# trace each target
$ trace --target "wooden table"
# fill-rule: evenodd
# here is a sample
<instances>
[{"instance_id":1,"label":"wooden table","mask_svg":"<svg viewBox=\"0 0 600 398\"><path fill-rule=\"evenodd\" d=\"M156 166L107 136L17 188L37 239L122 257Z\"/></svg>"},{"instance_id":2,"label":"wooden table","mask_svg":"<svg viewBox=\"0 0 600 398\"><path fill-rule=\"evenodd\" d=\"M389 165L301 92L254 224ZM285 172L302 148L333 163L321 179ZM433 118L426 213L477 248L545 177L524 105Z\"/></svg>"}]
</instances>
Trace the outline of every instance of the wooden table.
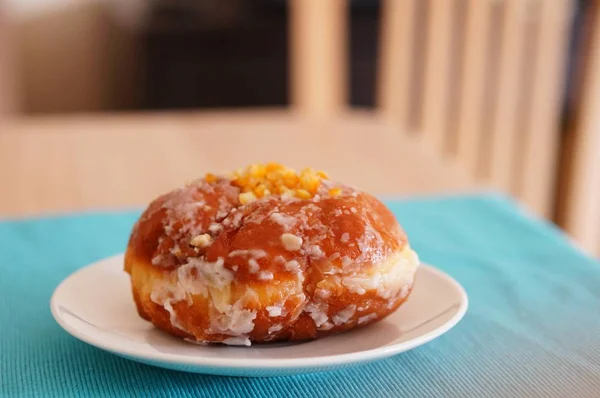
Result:
<instances>
[{"instance_id":1,"label":"wooden table","mask_svg":"<svg viewBox=\"0 0 600 398\"><path fill-rule=\"evenodd\" d=\"M171 113L21 118L0 129L0 180L2 184L0 204L0 217L30 215L78 210L141 206L159 194L210 171L225 171L256 162L277 161L298 168L309 166L327 171L332 177L381 196L445 193L477 189L477 184L454 164L439 158L420 144L415 137L397 131L370 113L353 112L328 121L309 120L288 111L251 111L245 112Z\"/></svg>"}]
</instances>

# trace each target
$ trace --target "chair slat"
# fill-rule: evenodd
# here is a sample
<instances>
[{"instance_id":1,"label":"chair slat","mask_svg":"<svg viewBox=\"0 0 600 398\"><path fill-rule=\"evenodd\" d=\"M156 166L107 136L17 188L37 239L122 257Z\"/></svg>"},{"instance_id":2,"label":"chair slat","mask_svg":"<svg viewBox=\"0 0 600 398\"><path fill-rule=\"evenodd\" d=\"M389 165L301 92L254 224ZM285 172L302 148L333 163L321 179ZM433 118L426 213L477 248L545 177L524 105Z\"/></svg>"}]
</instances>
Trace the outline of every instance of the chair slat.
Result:
<instances>
[{"instance_id":1,"label":"chair slat","mask_svg":"<svg viewBox=\"0 0 600 398\"><path fill-rule=\"evenodd\" d=\"M346 0L291 0L290 5L290 46L291 104L298 110L308 115L323 116L328 116L341 110L346 107L347 99L347 28L348 12Z\"/></svg>"},{"instance_id":2,"label":"chair slat","mask_svg":"<svg viewBox=\"0 0 600 398\"><path fill-rule=\"evenodd\" d=\"M530 100L525 126L521 133L523 141L518 169L516 192L519 198L540 215L547 217L552 216L558 161L558 148L560 129L560 120L563 92L570 23L572 22L572 0L541 1L535 59L531 59L534 69Z\"/></svg>"},{"instance_id":3,"label":"chair slat","mask_svg":"<svg viewBox=\"0 0 600 398\"><path fill-rule=\"evenodd\" d=\"M416 0L383 0L381 8L381 18L380 51L378 81L378 105L383 116L398 124L405 132L408 126L411 79L412 66L414 65L413 58Z\"/></svg>"},{"instance_id":4,"label":"chair slat","mask_svg":"<svg viewBox=\"0 0 600 398\"><path fill-rule=\"evenodd\" d=\"M515 152L518 130L518 109L522 68L522 64L524 55L523 48L526 23L526 14L528 2L521 0L505 0L498 75L495 79L496 87L495 107L492 113L490 134L488 176L494 186L508 192L512 189L515 163Z\"/></svg>"},{"instance_id":5,"label":"chair slat","mask_svg":"<svg viewBox=\"0 0 600 398\"><path fill-rule=\"evenodd\" d=\"M453 0L436 0L428 2L427 17L427 24L422 106L419 125L419 130L424 136L425 142L432 146L434 151L442 155L445 149L448 132L448 124L447 105L450 86L451 42L452 26L452 12L454 4Z\"/></svg>"},{"instance_id":6,"label":"chair slat","mask_svg":"<svg viewBox=\"0 0 600 398\"><path fill-rule=\"evenodd\" d=\"M600 5L595 2L593 15L590 19L590 31L592 32L585 60L581 97L579 102L578 118L575 131L569 131L572 136L568 137L571 144L570 164L563 166L569 166L566 178L568 182L564 200L565 204L564 227L585 249L600 256L600 114L598 110L600 106Z\"/></svg>"},{"instance_id":7,"label":"chair slat","mask_svg":"<svg viewBox=\"0 0 600 398\"><path fill-rule=\"evenodd\" d=\"M484 95L486 63L488 53L487 49L491 19L491 5L490 1L474 0L468 0L466 21L465 36L462 64L462 86L459 91L459 102L456 129L456 156L469 172L476 176L479 172L481 148L483 139Z\"/></svg>"}]
</instances>

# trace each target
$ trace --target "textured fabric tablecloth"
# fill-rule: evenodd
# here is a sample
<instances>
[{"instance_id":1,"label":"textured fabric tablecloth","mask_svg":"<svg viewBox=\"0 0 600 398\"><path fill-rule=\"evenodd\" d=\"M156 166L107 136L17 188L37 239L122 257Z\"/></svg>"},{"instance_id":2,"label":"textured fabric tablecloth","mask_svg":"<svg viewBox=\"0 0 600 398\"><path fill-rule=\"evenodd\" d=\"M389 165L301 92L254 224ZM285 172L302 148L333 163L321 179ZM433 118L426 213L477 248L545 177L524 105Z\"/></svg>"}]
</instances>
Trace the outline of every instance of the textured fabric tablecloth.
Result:
<instances>
[{"instance_id":1,"label":"textured fabric tablecloth","mask_svg":"<svg viewBox=\"0 0 600 398\"><path fill-rule=\"evenodd\" d=\"M600 264L580 253L552 226L531 218L510 201L500 196L477 195L472 196L387 202L407 231L412 244L424 261L436 265L457 279L466 289L470 299L470 308L464 319L452 330L429 344L391 358L356 367L326 373L266 379L229 378L182 373L160 369L126 360L82 343L64 332L54 321L49 311L49 301L54 288L73 271L93 261L123 251L129 232L139 212L89 214L0 222L0 396L174 396L263 397L268 396L405 397L527 397L600 397Z\"/></svg>"}]
</instances>

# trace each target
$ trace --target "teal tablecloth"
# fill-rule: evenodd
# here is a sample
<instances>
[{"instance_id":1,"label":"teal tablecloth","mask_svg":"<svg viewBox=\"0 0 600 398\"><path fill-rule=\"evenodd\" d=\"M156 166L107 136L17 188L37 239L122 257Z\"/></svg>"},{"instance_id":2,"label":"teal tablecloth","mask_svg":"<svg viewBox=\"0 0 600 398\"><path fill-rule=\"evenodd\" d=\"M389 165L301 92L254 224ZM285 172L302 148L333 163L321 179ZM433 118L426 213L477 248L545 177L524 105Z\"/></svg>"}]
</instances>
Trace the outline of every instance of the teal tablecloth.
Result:
<instances>
[{"instance_id":1,"label":"teal tablecloth","mask_svg":"<svg viewBox=\"0 0 600 398\"><path fill-rule=\"evenodd\" d=\"M580 253L553 227L530 217L509 200L498 196L476 196L387 202L408 232L414 246L424 261L434 264L456 278L466 289L470 298L470 308L465 318L449 333L426 345L392 358L357 367L319 374L267 379L228 378L181 373L156 368L123 359L82 343L61 330L50 315L49 300L58 283L76 269L96 260L122 251L137 212L89 214L0 222L0 396L175 396L216 396L221 397L308 396L365 397L371 396L444 397L530 396L541 397L600 397L600 264Z\"/></svg>"}]
</instances>

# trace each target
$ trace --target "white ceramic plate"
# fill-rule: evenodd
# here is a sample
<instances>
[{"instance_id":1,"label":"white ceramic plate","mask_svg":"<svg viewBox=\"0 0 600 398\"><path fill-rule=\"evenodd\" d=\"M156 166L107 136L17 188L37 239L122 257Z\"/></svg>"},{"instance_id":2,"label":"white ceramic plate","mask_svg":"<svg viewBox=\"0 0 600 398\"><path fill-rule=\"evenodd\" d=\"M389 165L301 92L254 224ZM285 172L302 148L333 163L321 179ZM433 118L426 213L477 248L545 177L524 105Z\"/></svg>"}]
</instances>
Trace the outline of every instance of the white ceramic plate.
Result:
<instances>
[{"instance_id":1,"label":"white ceramic plate","mask_svg":"<svg viewBox=\"0 0 600 398\"><path fill-rule=\"evenodd\" d=\"M454 279L427 264L420 267L412 294L401 308L382 321L364 328L312 341L292 344L270 343L248 347L212 346L195 345L163 333L139 317L133 302L128 276L123 270L123 255L118 255L90 265L72 274L58 286L51 300L51 310L57 322L68 332L80 340L123 357L151 365L172 369L200 373L236 376L277 376L320 371L361 363L391 356L421 345L441 335L457 324L467 310L468 300L464 290Z\"/></svg>"}]
</instances>

